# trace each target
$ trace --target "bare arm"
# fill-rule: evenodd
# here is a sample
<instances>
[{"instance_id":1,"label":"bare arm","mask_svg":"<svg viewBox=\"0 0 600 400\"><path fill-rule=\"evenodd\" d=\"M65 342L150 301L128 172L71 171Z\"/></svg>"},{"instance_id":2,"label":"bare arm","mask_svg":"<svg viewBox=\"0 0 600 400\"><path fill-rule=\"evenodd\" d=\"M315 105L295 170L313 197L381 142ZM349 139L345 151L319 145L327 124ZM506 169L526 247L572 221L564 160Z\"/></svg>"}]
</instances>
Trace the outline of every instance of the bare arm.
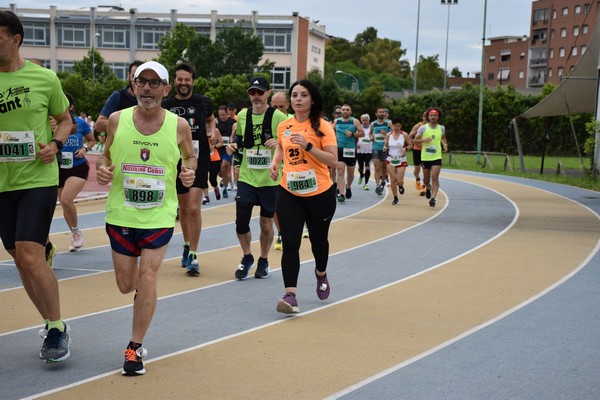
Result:
<instances>
[{"instance_id":1,"label":"bare arm","mask_svg":"<svg viewBox=\"0 0 600 400\"><path fill-rule=\"evenodd\" d=\"M110 154L110 149L113 143L120 115L120 111L111 114L111 118L108 119L108 123L106 129L106 137L104 151L96 160L96 170L97 182L102 185L110 183L114 178L113 172L115 167L112 163L112 160Z\"/></svg>"},{"instance_id":2,"label":"bare arm","mask_svg":"<svg viewBox=\"0 0 600 400\"><path fill-rule=\"evenodd\" d=\"M353 135L357 138L364 137L365 135L364 130L360 122L356 119L354 119L354 126L356 127L356 131Z\"/></svg>"},{"instance_id":3,"label":"bare arm","mask_svg":"<svg viewBox=\"0 0 600 400\"><path fill-rule=\"evenodd\" d=\"M99 115L98 119L97 120L94 125L94 130L97 132L106 132L108 124L108 119L107 117L103 115Z\"/></svg>"}]
</instances>

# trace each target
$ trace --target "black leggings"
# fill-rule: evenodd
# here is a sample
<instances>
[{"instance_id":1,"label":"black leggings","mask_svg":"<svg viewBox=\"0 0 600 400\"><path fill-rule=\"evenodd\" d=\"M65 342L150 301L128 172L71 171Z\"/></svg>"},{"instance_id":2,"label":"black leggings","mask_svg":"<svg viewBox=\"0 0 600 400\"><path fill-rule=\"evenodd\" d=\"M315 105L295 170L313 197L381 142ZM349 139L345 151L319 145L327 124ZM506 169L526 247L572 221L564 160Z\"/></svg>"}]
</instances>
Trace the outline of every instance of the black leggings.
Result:
<instances>
[{"instance_id":1,"label":"black leggings","mask_svg":"<svg viewBox=\"0 0 600 400\"><path fill-rule=\"evenodd\" d=\"M211 161L209 168L209 181L212 187L214 188L218 186L217 178L221 168L221 160L217 161Z\"/></svg>"},{"instance_id":2,"label":"black leggings","mask_svg":"<svg viewBox=\"0 0 600 400\"><path fill-rule=\"evenodd\" d=\"M336 207L336 200L333 186L326 191L315 196L303 197L294 195L284 189L280 190L277 198L276 211L279 222L283 245L283 249L281 262L284 287L296 287L300 268L300 258L299 251L302 239L303 226L305 221L308 229L312 252L315 259L316 269L321 272L326 271L329 252L328 232Z\"/></svg>"}]
</instances>

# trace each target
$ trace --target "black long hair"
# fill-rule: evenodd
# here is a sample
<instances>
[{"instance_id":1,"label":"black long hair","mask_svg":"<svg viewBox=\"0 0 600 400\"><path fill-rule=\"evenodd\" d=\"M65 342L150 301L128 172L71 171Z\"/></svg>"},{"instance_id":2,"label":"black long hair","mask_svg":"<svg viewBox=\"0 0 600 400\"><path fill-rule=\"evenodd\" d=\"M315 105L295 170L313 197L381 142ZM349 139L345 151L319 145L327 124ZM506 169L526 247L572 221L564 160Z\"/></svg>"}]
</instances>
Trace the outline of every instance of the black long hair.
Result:
<instances>
[{"instance_id":1,"label":"black long hair","mask_svg":"<svg viewBox=\"0 0 600 400\"><path fill-rule=\"evenodd\" d=\"M323 99L319 90L317 86L311 81L306 79L296 81L294 84L292 84L289 90L288 98L291 98L292 92L295 86L299 85L305 87L309 92L311 96L313 104L312 104L310 109L309 118L311 122L311 126L315 132L318 137L323 137L324 133L320 131L321 116L323 109Z\"/></svg>"}]
</instances>

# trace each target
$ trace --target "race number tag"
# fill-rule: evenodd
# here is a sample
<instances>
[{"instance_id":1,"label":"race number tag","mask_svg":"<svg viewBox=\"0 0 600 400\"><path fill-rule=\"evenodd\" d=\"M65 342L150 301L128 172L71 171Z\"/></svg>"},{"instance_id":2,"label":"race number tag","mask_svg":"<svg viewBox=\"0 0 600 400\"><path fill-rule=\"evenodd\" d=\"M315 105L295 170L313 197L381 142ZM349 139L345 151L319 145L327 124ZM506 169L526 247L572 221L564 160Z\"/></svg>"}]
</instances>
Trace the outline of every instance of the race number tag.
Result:
<instances>
[{"instance_id":1,"label":"race number tag","mask_svg":"<svg viewBox=\"0 0 600 400\"><path fill-rule=\"evenodd\" d=\"M354 158L356 153L356 149L354 148L343 148L343 152L342 154L344 158Z\"/></svg>"},{"instance_id":2,"label":"race number tag","mask_svg":"<svg viewBox=\"0 0 600 400\"><path fill-rule=\"evenodd\" d=\"M61 152L62 156L60 166L61 169L69 169L73 168L74 157L74 153L72 152Z\"/></svg>"},{"instance_id":3,"label":"race number tag","mask_svg":"<svg viewBox=\"0 0 600 400\"><path fill-rule=\"evenodd\" d=\"M395 166L399 166L402 164L403 158L402 156L394 156L390 157L390 165Z\"/></svg>"},{"instance_id":4,"label":"race number tag","mask_svg":"<svg viewBox=\"0 0 600 400\"><path fill-rule=\"evenodd\" d=\"M225 146L227 146L230 142L230 137L228 136L222 136L223 144Z\"/></svg>"},{"instance_id":5,"label":"race number tag","mask_svg":"<svg viewBox=\"0 0 600 400\"><path fill-rule=\"evenodd\" d=\"M371 143L370 138L367 136L363 137L360 140L362 143L369 144Z\"/></svg>"},{"instance_id":6,"label":"race number tag","mask_svg":"<svg viewBox=\"0 0 600 400\"><path fill-rule=\"evenodd\" d=\"M314 169L311 169L307 171L297 172L288 172L286 178L287 176L287 186L290 191L294 193L303 194L307 194L318 190L318 186L316 176Z\"/></svg>"},{"instance_id":7,"label":"race number tag","mask_svg":"<svg viewBox=\"0 0 600 400\"><path fill-rule=\"evenodd\" d=\"M384 134L379 133L375 133L374 136L374 142L385 142L386 135Z\"/></svg>"},{"instance_id":8,"label":"race number tag","mask_svg":"<svg viewBox=\"0 0 600 400\"><path fill-rule=\"evenodd\" d=\"M147 209L161 206L163 202L165 187L165 181L160 179L146 178L138 178L124 177L124 185L125 205L131 207L139 209Z\"/></svg>"},{"instance_id":9,"label":"race number tag","mask_svg":"<svg viewBox=\"0 0 600 400\"><path fill-rule=\"evenodd\" d=\"M23 162L35 160L36 156L35 137L33 131L0 131L0 162Z\"/></svg>"},{"instance_id":10,"label":"race number tag","mask_svg":"<svg viewBox=\"0 0 600 400\"><path fill-rule=\"evenodd\" d=\"M429 154L436 154L438 149L439 148L435 145L428 144L424 145L425 152Z\"/></svg>"},{"instance_id":11,"label":"race number tag","mask_svg":"<svg viewBox=\"0 0 600 400\"><path fill-rule=\"evenodd\" d=\"M269 169L271 162L271 157L272 155L271 150L247 149L246 150L245 154L247 162L247 166L252 169Z\"/></svg>"}]
</instances>

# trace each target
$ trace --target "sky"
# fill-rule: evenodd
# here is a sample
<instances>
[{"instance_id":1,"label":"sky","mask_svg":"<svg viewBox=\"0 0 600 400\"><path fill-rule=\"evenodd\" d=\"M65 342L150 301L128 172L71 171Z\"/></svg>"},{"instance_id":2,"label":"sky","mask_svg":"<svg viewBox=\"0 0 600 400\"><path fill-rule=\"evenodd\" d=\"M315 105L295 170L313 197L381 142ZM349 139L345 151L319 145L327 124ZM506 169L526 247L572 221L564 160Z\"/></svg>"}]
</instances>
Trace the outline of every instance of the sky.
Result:
<instances>
[{"instance_id":1,"label":"sky","mask_svg":"<svg viewBox=\"0 0 600 400\"><path fill-rule=\"evenodd\" d=\"M465 76L481 71L481 48L484 26L483 21L486 14L485 39L502 36L518 36L529 35L532 0L458 0L458 4L441 4L441 0L347 0L343 1L313 0L292 1L280 0L261 0L251 1L229 0L178 0L175 7L170 7L162 0L7 0L21 8L40 8L47 9L50 4L62 9L75 9L101 5L118 5L127 10L135 8L140 12L150 12L169 13L172 8L182 13L207 14L216 9L220 14L250 14L254 9L261 15L290 15L294 12L325 25L327 34L351 41L368 27L376 27L379 38L387 38L401 42L401 48L407 50L404 58L414 68L418 37L418 55L426 57L437 55L441 68L447 66L448 72L457 66ZM487 10L484 14L484 2L487 2Z\"/></svg>"}]
</instances>

